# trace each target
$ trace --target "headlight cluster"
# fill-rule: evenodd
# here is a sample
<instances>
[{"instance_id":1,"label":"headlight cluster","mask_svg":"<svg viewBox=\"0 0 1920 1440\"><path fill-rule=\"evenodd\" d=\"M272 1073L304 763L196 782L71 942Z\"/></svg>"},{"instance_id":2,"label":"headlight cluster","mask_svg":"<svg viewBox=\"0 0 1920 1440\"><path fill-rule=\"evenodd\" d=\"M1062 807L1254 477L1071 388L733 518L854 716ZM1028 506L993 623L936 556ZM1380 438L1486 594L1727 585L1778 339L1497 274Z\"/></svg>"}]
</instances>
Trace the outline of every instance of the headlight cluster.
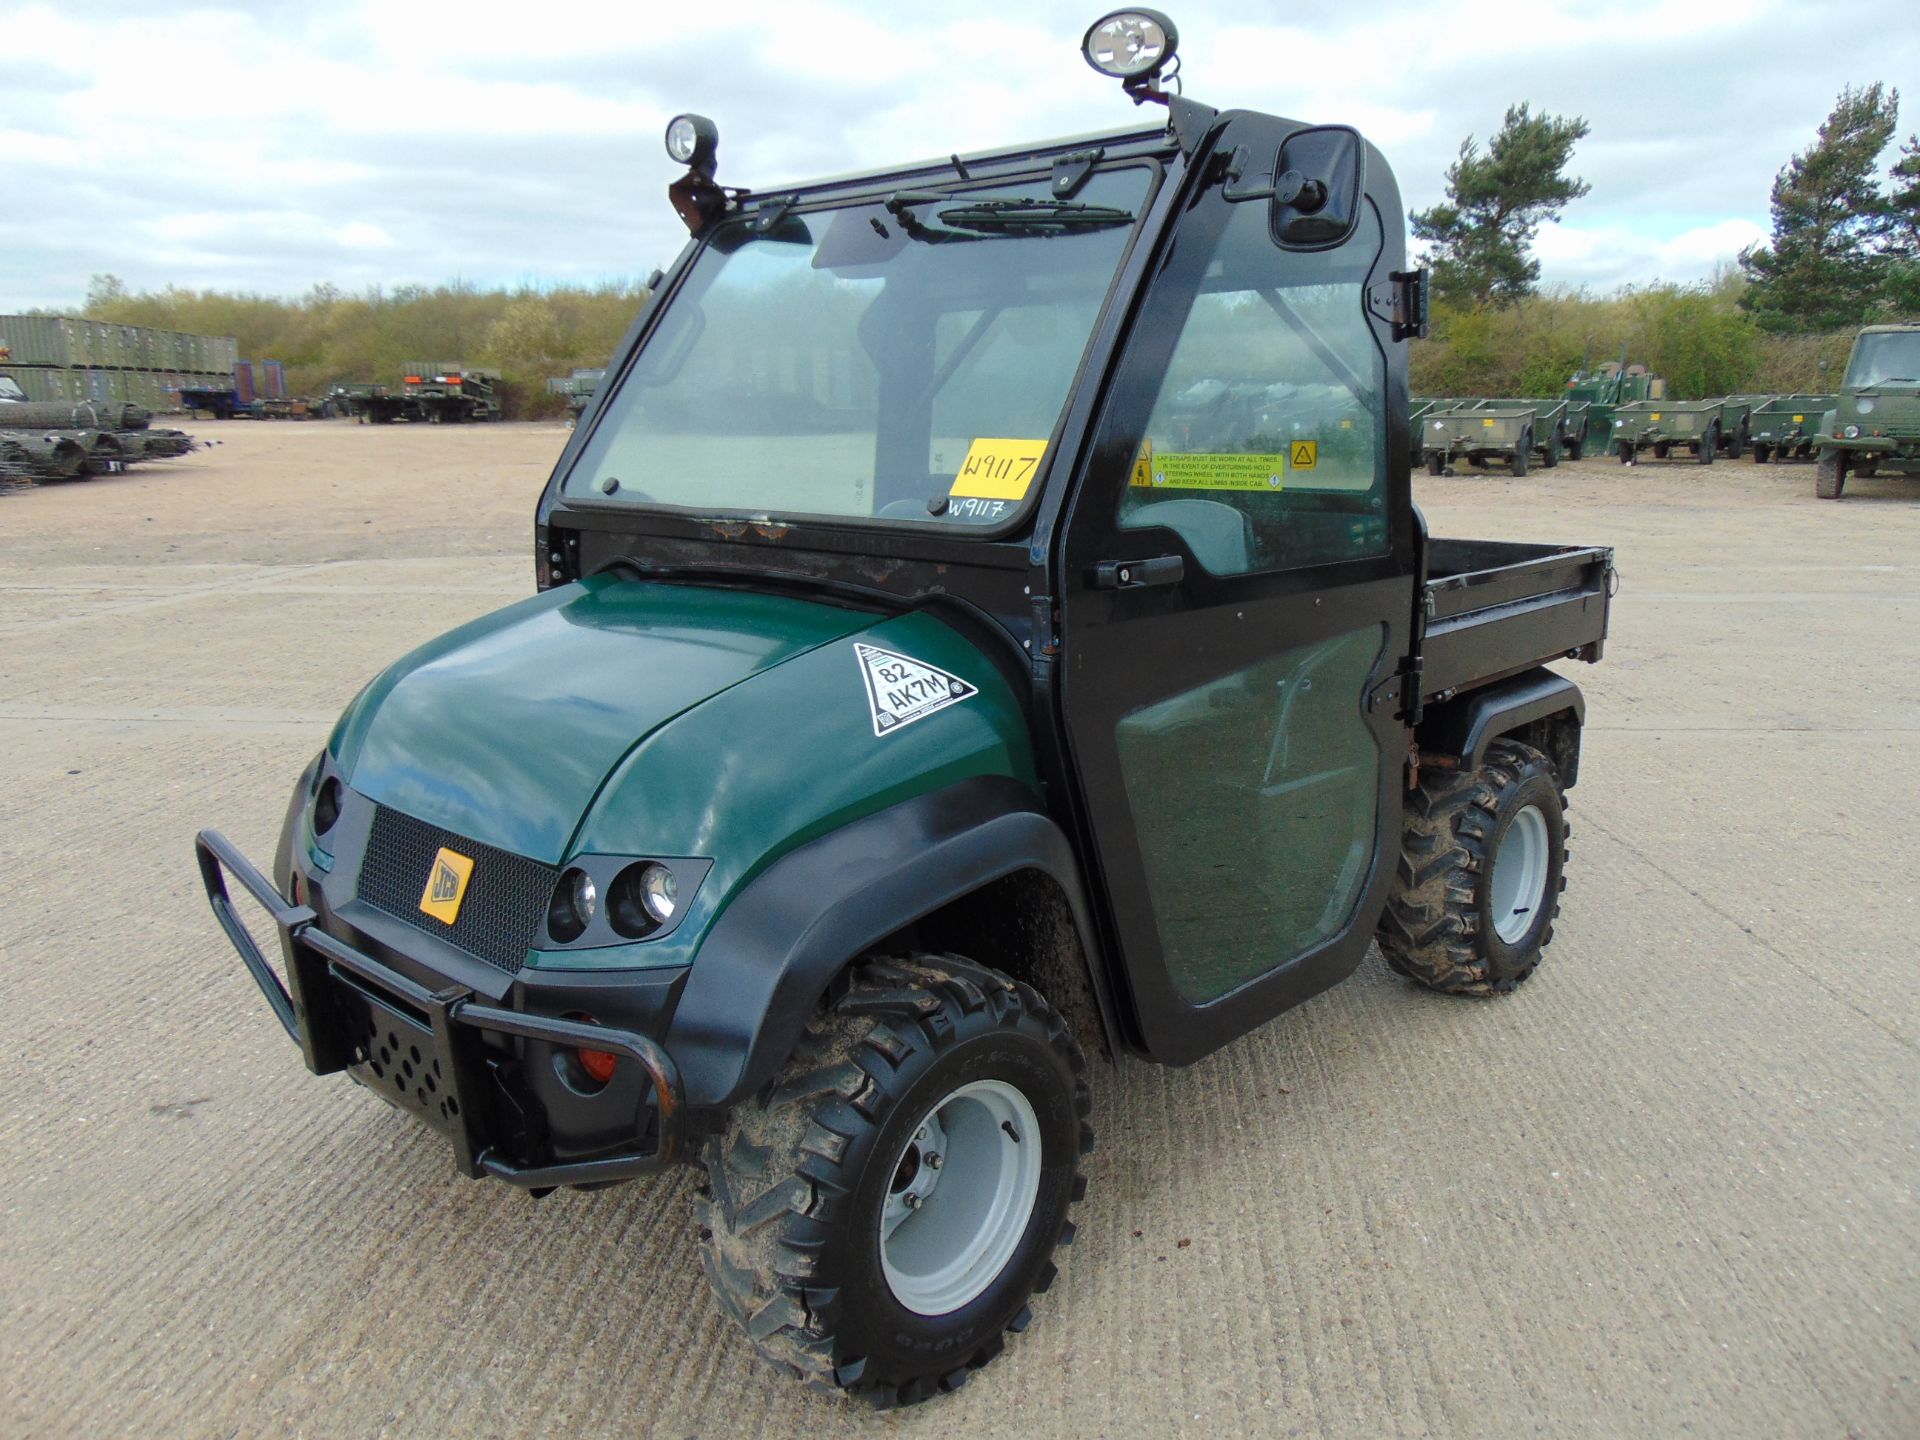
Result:
<instances>
[{"instance_id":1,"label":"headlight cluster","mask_svg":"<svg viewBox=\"0 0 1920 1440\"><path fill-rule=\"evenodd\" d=\"M1849 439L1858 439L1861 433L1860 426L1853 424L1846 425L1842 433L1843 437Z\"/></svg>"},{"instance_id":2,"label":"headlight cluster","mask_svg":"<svg viewBox=\"0 0 1920 1440\"><path fill-rule=\"evenodd\" d=\"M552 941L566 947L580 942L604 944L652 938L674 927L710 864L705 861L629 859L587 856L559 876L548 905L547 930Z\"/></svg>"}]
</instances>

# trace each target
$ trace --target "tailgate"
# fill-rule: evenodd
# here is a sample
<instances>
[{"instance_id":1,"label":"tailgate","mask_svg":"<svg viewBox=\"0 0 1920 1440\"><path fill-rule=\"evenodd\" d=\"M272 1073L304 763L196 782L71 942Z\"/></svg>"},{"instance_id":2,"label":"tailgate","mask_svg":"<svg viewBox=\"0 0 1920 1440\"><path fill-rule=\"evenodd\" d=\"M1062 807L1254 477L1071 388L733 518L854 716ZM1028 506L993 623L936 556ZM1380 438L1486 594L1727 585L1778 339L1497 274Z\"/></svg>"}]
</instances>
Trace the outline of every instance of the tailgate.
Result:
<instances>
[{"instance_id":1,"label":"tailgate","mask_svg":"<svg viewBox=\"0 0 1920 1440\"><path fill-rule=\"evenodd\" d=\"M1608 547L1568 547L1510 542L1438 539L1429 542L1425 603L1426 624L1421 653L1423 698L1434 698L1487 683L1558 658L1600 659L1607 627L1614 554Z\"/></svg>"}]
</instances>

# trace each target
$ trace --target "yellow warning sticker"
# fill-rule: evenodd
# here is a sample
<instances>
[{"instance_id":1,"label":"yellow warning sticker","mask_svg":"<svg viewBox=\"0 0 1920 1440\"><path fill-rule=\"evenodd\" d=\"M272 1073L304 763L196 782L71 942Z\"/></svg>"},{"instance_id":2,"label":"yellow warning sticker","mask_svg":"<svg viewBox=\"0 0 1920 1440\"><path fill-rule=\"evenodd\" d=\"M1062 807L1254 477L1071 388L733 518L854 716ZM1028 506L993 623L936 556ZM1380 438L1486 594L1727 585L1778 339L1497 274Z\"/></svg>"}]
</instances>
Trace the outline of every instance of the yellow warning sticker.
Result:
<instances>
[{"instance_id":1,"label":"yellow warning sticker","mask_svg":"<svg viewBox=\"0 0 1920 1440\"><path fill-rule=\"evenodd\" d=\"M1018 501L1024 499L1047 447L1045 439L975 438L949 491L951 497Z\"/></svg>"},{"instance_id":2,"label":"yellow warning sticker","mask_svg":"<svg viewBox=\"0 0 1920 1440\"><path fill-rule=\"evenodd\" d=\"M1275 454L1205 453L1186 454L1161 453L1149 456L1150 467L1145 473L1145 483L1152 488L1195 489L1245 491L1277 491L1283 489L1287 457ZM1136 463L1133 484L1142 484L1142 469Z\"/></svg>"},{"instance_id":3,"label":"yellow warning sticker","mask_svg":"<svg viewBox=\"0 0 1920 1440\"><path fill-rule=\"evenodd\" d=\"M1130 487L1151 488L1154 482L1152 477L1154 457L1154 452L1151 438L1147 437L1143 441L1131 474Z\"/></svg>"},{"instance_id":4,"label":"yellow warning sticker","mask_svg":"<svg viewBox=\"0 0 1920 1440\"><path fill-rule=\"evenodd\" d=\"M1492 418L1487 418L1482 420L1483 428L1493 428L1497 422Z\"/></svg>"},{"instance_id":5,"label":"yellow warning sticker","mask_svg":"<svg viewBox=\"0 0 1920 1440\"><path fill-rule=\"evenodd\" d=\"M475 863L473 859L444 847L439 850L431 867L419 907L423 913L450 926L455 923Z\"/></svg>"},{"instance_id":6,"label":"yellow warning sticker","mask_svg":"<svg viewBox=\"0 0 1920 1440\"><path fill-rule=\"evenodd\" d=\"M1662 417L1661 412L1652 412L1649 418L1651 422L1659 422Z\"/></svg>"},{"instance_id":7,"label":"yellow warning sticker","mask_svg":"<svg viewBox=\"0 0 1920 1440\"><path fill-rule=\"evenodd\" d=\"M1793 423L1798 424L1804 423L1805 418L1803 414L1796 414L1792 416Z\"/></svg>"},{"instance_id":8,"label":"yellow warning sticker","mask_svg":"<svg viewBox=\"0 0 1920 1440\"><path fill-rule=\"evenodd\" d=\"M1290 450L1290 458L1291 468L1295 470L1311 470L1317 468L1317 441L1307 440L1298 440L1291 443Z\"/></svg>"}]
</instances>

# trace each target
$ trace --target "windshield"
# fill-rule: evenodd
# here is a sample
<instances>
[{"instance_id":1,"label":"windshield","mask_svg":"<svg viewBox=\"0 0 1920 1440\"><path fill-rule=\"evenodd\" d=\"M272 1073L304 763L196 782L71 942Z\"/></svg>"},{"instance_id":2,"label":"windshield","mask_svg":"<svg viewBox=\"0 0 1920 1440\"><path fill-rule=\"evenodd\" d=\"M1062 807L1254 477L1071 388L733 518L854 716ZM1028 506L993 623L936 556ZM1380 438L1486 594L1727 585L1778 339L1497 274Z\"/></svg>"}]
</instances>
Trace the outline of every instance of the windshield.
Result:
<instances>
[{"instance_id":1,"label":"windshield","mask_svg":"<svg viewBox=\"0 0 1920 1440\"><path fill-rule=\"evenodd\" d=\"M1920 330L1863 334L1857 341L1844 383L1850 389L1891 383L1920 384Z\"/></svg>"},{"instance_id":2,"label":"windshield","mask_svg":"<svg viewBox=\"0 0 1920 1440\"><path fill-rule=\"evenodd\" d=\"M751 216L723 227L700 253L562 486L568 496L698 511L990 526L1012 518L1026 499L1154 172L1137 165L1095 174L1068 203L1056 202L1046 181L982 188L902 191L882 202L800 213L765 226Z\"/></svg>"},{"instance_id":3,"label":"windshield","mask_svg":"<svg viewBox=\"0 0 1920 1440\"><path fill-rule=\"evenodd\" d=\"M10 376L0 376L0 402L24 402L26 398L25 394L15 381Z\"/></svg>"}]
</instances>

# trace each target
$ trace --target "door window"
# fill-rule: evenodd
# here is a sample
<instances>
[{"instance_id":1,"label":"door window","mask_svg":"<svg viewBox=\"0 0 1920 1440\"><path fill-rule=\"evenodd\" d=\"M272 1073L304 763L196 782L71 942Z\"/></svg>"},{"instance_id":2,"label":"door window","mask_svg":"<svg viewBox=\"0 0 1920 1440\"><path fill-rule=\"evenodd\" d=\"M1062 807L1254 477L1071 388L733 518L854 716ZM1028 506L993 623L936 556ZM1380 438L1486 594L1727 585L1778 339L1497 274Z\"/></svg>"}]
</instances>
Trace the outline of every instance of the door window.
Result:
<instances>
[{"instance_id":1,"label":"door window","mask_svg":"<svg viewBox=\"0 0 1920 1440\"><path fill-rule=\"evenodd\" d=\"M1282 252L1271 241L1265 204L1232 204L1198 288L1178 319L1149 311L1146 324L1178 324L1179 330L1120 504L1118 523L1123 530L1165 526L1179 532L1203 567L1218 576L1283 570L1382 555L1388 550L1384 396L1386 366L1367 317L1364 286L1381 244L1380 221L1367 206L1355 237L1336 250L1312 253ZM1141 351L1142 364L1158 361L1150 345Z\"/></svg>"},{"instance_id":2,"label":"door window","mask_svg":"<svg viewBox=\"0 0 1920 1440\"><path fill-rule=\"evenodd\" d=\"M1132 711L1117 726L1120 757L1168 976L1181 998L1194 1005L1207 1003L1333 937L1348 925L1369 873L1374 850L1379 782L1379 749L1359 704L1383 648L1385 627L1370 626L1295 648L1202 686Z\"/></svg>"}]
</instances>

